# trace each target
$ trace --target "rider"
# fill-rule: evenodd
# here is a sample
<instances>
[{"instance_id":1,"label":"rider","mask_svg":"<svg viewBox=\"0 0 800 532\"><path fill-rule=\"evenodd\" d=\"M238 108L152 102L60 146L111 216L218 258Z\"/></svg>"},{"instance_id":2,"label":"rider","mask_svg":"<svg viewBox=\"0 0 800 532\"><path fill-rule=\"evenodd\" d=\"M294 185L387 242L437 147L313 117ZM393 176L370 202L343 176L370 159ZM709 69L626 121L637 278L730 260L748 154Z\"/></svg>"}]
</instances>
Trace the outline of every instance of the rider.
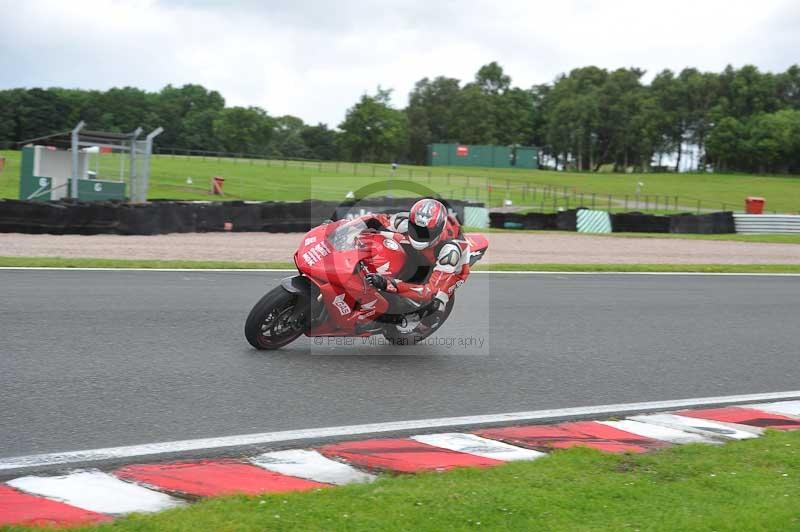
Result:
<instances>
[{"instance_id":1,"label":"rider","mask_svg":"<svg viewBox=\"0 0 800 532\"><path fill-rule=\"evenodd\" d=\"M426 198L416 202L408 213L367 215L364 217L368 227L396 232L405 234L411 247L416 250L417 262L432 269L429 276L421 282L412 282L375 273L368 273L367 280L376 288L421 303L433 301L439 311L444 309L454 290L462 285L469 273L470 246L463 237L459 223L454 216L448 214L445 205L434 199Z\"/></svg>"}]
</instances>

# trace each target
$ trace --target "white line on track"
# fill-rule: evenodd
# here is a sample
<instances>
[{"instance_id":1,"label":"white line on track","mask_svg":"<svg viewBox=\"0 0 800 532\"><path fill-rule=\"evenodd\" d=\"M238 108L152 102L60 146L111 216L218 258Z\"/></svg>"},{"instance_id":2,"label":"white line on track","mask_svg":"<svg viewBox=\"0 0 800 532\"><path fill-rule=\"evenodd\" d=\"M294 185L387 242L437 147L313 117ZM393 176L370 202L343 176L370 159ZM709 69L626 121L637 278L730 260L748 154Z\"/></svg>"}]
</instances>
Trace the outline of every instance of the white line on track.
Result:
<instances>
[{"instance_id":1,"label":"white line on track","mask_svg":"<svg viewBox=\"0 0 800 532\"><path fill-rule=\"evenodd\" d=\"M525 275L634 275L657 276L737 276L778 277L800 277L800 273L730 272L670 272L592 271L538 271L472 270L471 274L502 274ZM206 272L227 273L297 272L295 269L267 268L262 269L248 268L134 268L49 267L0 267L1 270L79 271L150 272L186 272L201 273Z\"/></svg>"},{"instance_id":2,"label":"white line on track","mask_svg":"<svg viewBox=\"0 0 800 532\"><path fill-rule=\"evenodd\" d=\"M800 390L768 393L696 398L674 400L604 405L496 414L414 420L273 432L157 443L89 450L63 452L4 458L0 458L0 471L78 463L125 459L162 454L255 445L272 444L301 440L310 440L382 433L438 429L463 426L536 421L541 422L558 419L616 414L626 414L704 406L800 399Z\"/></svg>"}]
</instances>

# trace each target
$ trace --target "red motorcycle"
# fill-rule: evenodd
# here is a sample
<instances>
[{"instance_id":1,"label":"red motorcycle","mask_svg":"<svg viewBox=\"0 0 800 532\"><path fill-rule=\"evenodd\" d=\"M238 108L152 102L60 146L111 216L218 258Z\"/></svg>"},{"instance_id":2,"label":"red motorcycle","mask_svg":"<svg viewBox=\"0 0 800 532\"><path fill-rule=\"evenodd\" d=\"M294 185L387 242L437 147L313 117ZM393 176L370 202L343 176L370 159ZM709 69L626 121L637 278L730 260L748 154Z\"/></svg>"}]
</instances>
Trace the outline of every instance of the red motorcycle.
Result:
<instances>
[{"instance_id":1,"label":"red motorcycle","mask_svg":"<svg viewBox=\"0 0 800 532\"><path fill-rule=\"evenodd\" d=\"M280 285L263 296L250 312L245 325L245 335L249 343L257 349L276 349L288 344L304 334L310 337L333 336L369 336L381 334L395 344L414 344L434 333L450 315L456 296L452 294L445 308L440 311L432 302L421 304L395 294L377 290L365 280L368 273L377 273L413 283L423 283L431 273L432 265L420 264L413 250L406 251L403 234L371 229L360 219L326 223L307 232L293 258L300 275L283 279ZM469 261L470 267L483 256L488 247L488 240L481 234L464 234L469 246ZM380 314L377 308L387 308Z\"/></svg>"}]
</instances>

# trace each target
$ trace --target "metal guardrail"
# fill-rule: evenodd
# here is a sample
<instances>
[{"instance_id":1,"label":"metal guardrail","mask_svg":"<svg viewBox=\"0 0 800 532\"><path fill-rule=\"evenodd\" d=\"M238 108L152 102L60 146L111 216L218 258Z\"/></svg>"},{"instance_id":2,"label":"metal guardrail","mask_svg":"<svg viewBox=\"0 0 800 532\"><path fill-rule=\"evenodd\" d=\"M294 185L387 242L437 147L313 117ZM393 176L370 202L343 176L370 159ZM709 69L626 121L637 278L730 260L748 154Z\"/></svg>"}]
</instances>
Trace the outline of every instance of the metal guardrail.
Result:
<instances>
[{"instance_id":1,"label":"metal guardrail","mask_svg":"<svg viewBox=\"0 0 800 532\"><path fill-rule=\"evenodd\" d=\"M767 233L800 233L800 215L781 215L733 214L737 234L738 233L750 234Z\"/></svg>"}]
</instances>

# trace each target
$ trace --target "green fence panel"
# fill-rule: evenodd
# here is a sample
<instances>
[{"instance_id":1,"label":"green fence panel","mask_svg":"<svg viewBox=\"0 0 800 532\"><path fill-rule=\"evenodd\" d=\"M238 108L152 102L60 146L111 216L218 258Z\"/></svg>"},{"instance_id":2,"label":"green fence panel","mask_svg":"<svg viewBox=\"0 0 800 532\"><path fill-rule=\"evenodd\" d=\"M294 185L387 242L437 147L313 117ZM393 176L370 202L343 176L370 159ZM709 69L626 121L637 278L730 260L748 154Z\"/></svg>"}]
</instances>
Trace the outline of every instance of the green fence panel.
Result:
<instances>
[{"instance_id":1,"label":"green fence panel","mask_svg":"<svg viewBox=\"0 0 800 532\"><path fill-rule=\"evenodd\" d=\"M427 161L430 166L453 166L499 168L519 167L524 168L538 168L538 149L533 147L522 147L512 148L507 146L452 144L435 143L427 146ZM511 156L516 153L516 158Z\"/></svg>"},{"instance_id":2,"label":"green fence panel","mask_svg":"<svg viewBox=\"0 0 800 532\"><path fill-rule=\"evenodd\" d=\"M125 183L109 181L80 179L78 182L78 198L83 201L95 201L116 199L121 200L125 200Z\"/></svg>"},{"instance_id":3,"label":"green fence panel","mask_svg":"<svg viewBox=\"0 0 800 532\"><path fill-rule=\"evenodd\" d=\"M52 199L52 179L48 177L38 177L30 175L23 175L20 179L20 199L25 200L29 200L48 201Z\"/></svg>"},{"instance_id":4,"label":"green fence panel","mask_svg":"<svg viewBox=\"0 0 800 532\"><path fill-rule=\"evenodd\" d=\"M516 162L515 166L521 168L538 168L538 149L526 147L518 147L516 150Z\"/></svg>"}]
</instances>

